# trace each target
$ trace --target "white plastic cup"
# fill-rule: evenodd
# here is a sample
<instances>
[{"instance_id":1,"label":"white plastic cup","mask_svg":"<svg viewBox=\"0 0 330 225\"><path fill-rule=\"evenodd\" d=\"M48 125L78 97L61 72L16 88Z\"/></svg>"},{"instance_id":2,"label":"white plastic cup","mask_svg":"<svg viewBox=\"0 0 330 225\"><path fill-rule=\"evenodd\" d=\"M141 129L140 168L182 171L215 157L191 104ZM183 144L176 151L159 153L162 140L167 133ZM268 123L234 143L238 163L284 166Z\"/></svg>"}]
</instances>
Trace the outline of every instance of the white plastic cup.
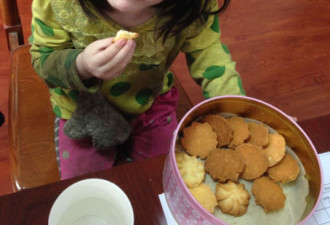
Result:
<instances>
[{"instance_id":1,"label":"white plastic cup","mask_svg":"<svg viewBox=\"0 0 330 225\"><path fill-rule=\"evenodd\" d=\"M127 225L134 225L134 215L132 206L126 194L116 185L106 180L98 179L86 179L73 184L63 191L55 201L50 212L48 223L50 225Z\"/></svg>"}]
</instances>

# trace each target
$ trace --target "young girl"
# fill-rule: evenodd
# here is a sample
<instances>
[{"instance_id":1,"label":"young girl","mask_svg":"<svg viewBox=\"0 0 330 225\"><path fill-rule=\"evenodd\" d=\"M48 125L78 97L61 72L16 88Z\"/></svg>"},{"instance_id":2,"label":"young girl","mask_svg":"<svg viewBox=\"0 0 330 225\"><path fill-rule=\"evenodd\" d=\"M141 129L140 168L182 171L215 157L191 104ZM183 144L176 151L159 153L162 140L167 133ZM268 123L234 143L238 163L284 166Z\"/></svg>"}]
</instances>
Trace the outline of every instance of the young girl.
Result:
<instances>
[{"instance_id":1,"label":"young girl","mask_svg":"<svg viewBox=\"0 0 330 225\"><path fill-rule=\"evenodd\" d=\"M102 151L94 149L89 139L78 141L68 138L62 131L65 122L70 118L76 107L77 96L80 91L99 92L128 118L133 131L128 142L132 159L137 160L168 153L173 132L177 125L176 108L178 93L173 84L173 74L167 71L180 50L185 53L190 72L195 81L201 85L205 98L229 94L240 95L244 94L239 75L235 69L235 64L231 59L228 48L220 42L220 34L217 15L227 7L229 0L225 0L219 10L217 0L98 0L34 0L32 6L33 17L32 24L32 34L29 40L31 44L32 63L36 71L49 87L54 112L59 119L58 141L61 178L64 179L88 172L109 168L113 165L116 154L115 148ZM113 38L120 29L140 33L136 40L120 40L112 43Z\"/></svg>"}]
</instances>

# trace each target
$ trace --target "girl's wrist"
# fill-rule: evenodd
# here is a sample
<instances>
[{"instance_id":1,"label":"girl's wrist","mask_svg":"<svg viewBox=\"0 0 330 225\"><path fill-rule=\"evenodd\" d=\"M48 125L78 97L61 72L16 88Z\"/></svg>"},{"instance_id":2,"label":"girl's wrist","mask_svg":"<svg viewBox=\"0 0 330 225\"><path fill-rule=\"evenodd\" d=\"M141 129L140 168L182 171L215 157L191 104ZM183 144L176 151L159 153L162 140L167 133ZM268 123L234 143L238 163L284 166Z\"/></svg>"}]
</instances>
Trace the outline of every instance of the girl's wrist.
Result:
<instances>
[{"instance_id":1,"label":"girl's wrist","mask_svg":"<svg viewBox=\"0 0 330 225\"><path fill-rule=\"evenodd\" d=\"M81 53L77 56L76 61L76 66L78 73L79 77L83 80L85 80L89 79L93 77L88 71L85 67L82 59L82 53Z\"/></svg>"}]
</instances>

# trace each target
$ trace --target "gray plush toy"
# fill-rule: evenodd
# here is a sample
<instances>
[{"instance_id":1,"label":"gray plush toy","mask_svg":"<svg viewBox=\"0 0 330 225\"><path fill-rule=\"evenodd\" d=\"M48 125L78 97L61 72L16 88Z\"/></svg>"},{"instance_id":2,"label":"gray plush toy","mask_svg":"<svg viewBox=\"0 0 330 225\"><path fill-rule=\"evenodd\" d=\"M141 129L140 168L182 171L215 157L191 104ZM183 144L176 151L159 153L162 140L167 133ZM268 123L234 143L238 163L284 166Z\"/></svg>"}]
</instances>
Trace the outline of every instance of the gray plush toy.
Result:
<instances>
[{"instance_id":1,"label":"gray plush toy","mask_svg":"<svg viewBox=\"0 0 330 225\"><path fill-rule=\"evenodd\" d=\"M63 130L66 135L70 138L80 140L86 137L91 137L93 142L93 146L98 149L106 149L126 141L130 135L131 129L129 124L120 112L114 107L99 93L79 92L77 107L71 118L65 123Z\"/></svg>"}]
</instances>

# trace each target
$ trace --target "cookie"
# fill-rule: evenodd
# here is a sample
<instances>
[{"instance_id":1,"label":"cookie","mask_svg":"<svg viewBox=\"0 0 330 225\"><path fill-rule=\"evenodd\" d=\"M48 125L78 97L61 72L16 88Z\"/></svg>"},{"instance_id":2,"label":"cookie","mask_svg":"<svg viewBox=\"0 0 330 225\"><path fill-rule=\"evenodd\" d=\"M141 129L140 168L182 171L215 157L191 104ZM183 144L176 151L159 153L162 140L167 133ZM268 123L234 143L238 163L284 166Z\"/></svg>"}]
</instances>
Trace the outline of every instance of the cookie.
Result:
<instances>
[{"instance_id":1,"label":"cookie","mask_svg":"<svg viewBox=\"0 0 330 225\"><path fill-rule=\"evenodd\" d=\"M229 181L227 183L221 184L223 183L218 183L216 187L216 193L215 193L219 208L220 208L223 213L235 216L241 216L245 214L247 210L249 203L250 195L246 189L245 188L244 184L239 184Z\"/></svg>"},{"instance_id":2,"label":"cookie","mask_svg":"<svg viewBox=\"0 0 330 225\"><path fill-rule=\"evenodd\" d=\"M249 143L245 143L235 148L235 152L239 154L243 160L245 165L244 169L240 176L242 178L246 180L253 180L263 175L267 170L269 165L268 162L267 156L262 152L262 148L256 145L251 144Z\"/></svg>"},{"instance_id":3,"label":"cookie","mask_svg":"<svg viewBox=\"0 0 330 225\"><path fill-rule=\"evenodd\" d=\"M280 182L284 183L288 182L293 181L296 179L299 174L300 170L298 163L298 161L289 154L285 154L283 158L279 163L272 167L268 169L268 174L269 178L275 182Z\"/></svg>"},{"instance_id":4,"label":"cookie","mask_svg":"<svg viewBox=\"0 0 330 225\"><path fill-rule=\"evenodd\" d=\"M247 143L249 143L260 146L262 147L267 145L268 143L268 138L269 132L268 134L268 129L265 125L251 122L249 122L248 125L248 127L250 135L249 140L248 138Z\"/></svg>"},{"instance_id":5,"label":"cookie","mask_svg":"<svg viewBox=\"0 0 330 225\"><path fill-rule=\"evenodd\" d=\"M212 129L216 132L217 136L218 144L219 147L225 146L229 144L232 138L233 134L233 132L230 126L228 121L223 117L219 115L207 115L200 121L204 123L206 123L205 122L211 125Z\"/></svg>"},{"instance_id":6,"label":"cookie","mask_svg":"<svg viewBox=\"0 0 330 225\"><path fill-rule=\"evenodd\" d=\"M191 126L183 129L183 136L181 139L181 143L183 148L191 155L205 159L209 154L212 150L216 149L217 145L217 136L215 132L213 131L211 126L207 123L205 123L193 122Z\"/></svg>"},{"instance_id":7,"label":"cookie","mask_svg":"<svg viewBox=\"0 0 330 225\"><path fill-rule=\"evenodd\" d=\"M137 38L139 35L138 33L134 32L132 32L124 30L119 30L116 34L116 35L112 40L112 42L115 42L119 40L120 39L127 39L125 40L133 39Z\"/></svg>"},{"instance_id":8,"label":"cookie","mask_svg":"<svg viewBox=\"0 0 330 225\"><path fill-rule=\"evenodd\" d=\"M282 135L278 134L274 133L276 134L269 134L269 144L265 147L263 151L266 155L268 157L269 165L270 167L275 165L276 164L280 161L281 161L285 154L285 147L286 145L284 137Z\"/></svg>"},{"instance_id":9,"label":"cookie","mask_svg":"<svg viewBox=\"0 0 330 225\"><path fill-rule=\"evenodd\" d=\"M182 178L184 182L188 188L193 188L199 185L204 179L205 175L205 171L203 162L199 161L195 156L189 156L188 154L181 152L177 152L175 153L177 165Z\"/></svg>"},{"instance_id":10,"label":"cookie","mask_svg":"<svg viewBox=\"0 0 330 225\"><path fill-rule=\"evenodd\" d=\"M252 193L255 198L255 200L257 204L262 206L265 212L269 212L271 211L278 210L284 207L286 196L284 195L282 187L268 178L266 177L262 177L257 179L253 182L252 189Z\"/></svg>"},{"instance_id":11,"label":"cookie","mask_svg":"<svg viewBox=\"0 0 330 225\"><path fill-rule=\"evenodd\" d=\"M229 144L229 148L233 148L243 143L244 143L244 141L248 139L250 135L248 127L248 123L241 117L236 116L229 118L228 121L232 130L233 130L233 137Z\"/></svg>"},{"instance_id":12,"label":"cookie","mask_svg":"<svg viewBox=\"0 0 330 225\"><path fill-rule=\"evenodd\" d=\"M214 210L217 205L217 201L214 193L210 187L210 186L204 183L202 183L195 188L189 189L191 193L194 197L205 209L211 213L214 213Z\"/></svg>"},{"instance_id":13,"label":"cookie","mask_svg":"<svg viewBox=\"0 0 330 225\"><path fill-rule=\"evenodd\" d=\"M236 181L237 181L241 172L243 171L244 167L244 162L242 159L239 154L232 150L228 149L217 149L212 151L205 161L205 171L209 173L213 180L222 182L226 182L227 180Z\"/></svg>"}]
</instances>

